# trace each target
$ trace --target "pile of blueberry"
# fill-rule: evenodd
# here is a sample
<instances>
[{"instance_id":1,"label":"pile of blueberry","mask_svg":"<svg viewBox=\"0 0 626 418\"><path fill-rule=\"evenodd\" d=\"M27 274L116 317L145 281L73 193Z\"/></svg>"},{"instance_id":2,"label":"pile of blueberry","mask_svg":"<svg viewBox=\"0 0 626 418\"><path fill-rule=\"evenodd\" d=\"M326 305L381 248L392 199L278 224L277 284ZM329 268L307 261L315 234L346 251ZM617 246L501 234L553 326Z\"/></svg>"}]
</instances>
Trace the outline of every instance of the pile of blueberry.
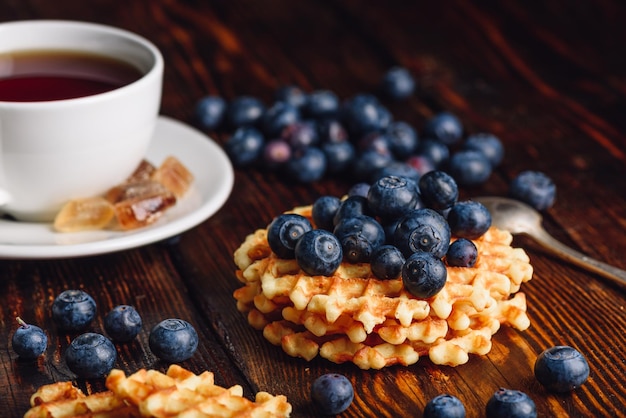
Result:
<instances>
[{"instance_id":1,"label":"pile of blueberry","mask_svg":"<svg viewBox=\"0 0 626 418\"><path fill-rule=\"evenodd\" d=\"M142 329L143 323L141 317L134 307L129 305L118 305L104 316L104 329L109 338L99 332L84 332L95 318L97 309L95 300L86 292L72 289L64 291L55 298L52 305L52 317L59 330L70 333L81 333L73 339L63 355L68 368L80 378L98 378L108 375L117 360L117 351L114 343L124 343L132 341ZM172 363L181 362L191 357L198 347L198 336L193 326L184 320L171 318L162 321L153 327L149 336L149 346L154 355L163 360ZM19 328L13 333L12 342L13 349L22 359L35 359L44 353L47 347L47 336L41 328L27 324L18 317Z\"/></svg>"},{"instance_id":2,"label":"pile of blueberry","mask_svg":"<svg viewBox=\"0 0 626 418\"><path fill-rule=\"evenodd\" d=\"M555 346L544 351L537 357L534 367L534 374L539 383L551 392L560 393L570 392L584 383L589 375L589 366L586 360L578 350L568 346ZM345 376L335 373L330 373L318 377L313 383L311 389L311 399L325 415L334 415L345 411L353 401L354 391L350 382ZM485 417L490 418L533 418L537 417L535 402L525 393L514 389L498 388L488 401L485 407ZM466 410L461 400L450 394L444 393L429 400L423 411L423 418L465 418Z\"/></svg>"},{"instance_id":3,"label":"pile of blueberry","mask_svg":"<svg viewBox=\"0 0 626 418\"><path fill-rule=\"evenodd\" d=\"M253 167L286 173L284 178L304 183L314 182L325 177L340 176L356 182L372 183L382 176L393 175L408 177L416 181L426 172L440 170L447 172L462 186L476 186L484 183L503 159L504 147L499 138L490 133L477 133L466 135L461 120L450 112L440 112L426 121L421 132L405 121L395 120L385 103L374 94L362 93L343 100L330 90L318 90L308 93L297 86L289 85L275 91L273 103L267 106L258 98L250 96L240 96L228 101L219 96L205 96L196 104L196 118L203 129L228 131L229 135L224 147L234 165L240 168ZM511 184L511 195L539 209L546 209L554 202L555 188L551 180L541 172L527 171ZM386 99L396 101L407 99L415 90L415 81L407 69L395 66L382 76L380 90Z\"/></svg>"},{"instance_id":4,"label":"pile of blueberry","mask_svg":"<svg viewBox=\"0 0 626 418\"><path fill-rule=\"evenodd\" d=\"M447 279L446 266L471 267L477 262L477 248L472 241L485 233L491 225L491 215L483 205L474 201L459 201L458 183L444 171L434 170L422 175L417 182L411 178L392 175L383 176L371 185L352 188L345 199L327 195L319 197L312 205L312 219L316 228L303 216L291 213L279 215L268 225L268 245L277 256L287 259L296 259L303 271L310 275L331 275L343 261L350 263L370 263L373 275L382 280L402 278L404 287L418 298L431 298L443 288ZM451 245L451 237L457 237Z\"/></svg>"}]
</instances>

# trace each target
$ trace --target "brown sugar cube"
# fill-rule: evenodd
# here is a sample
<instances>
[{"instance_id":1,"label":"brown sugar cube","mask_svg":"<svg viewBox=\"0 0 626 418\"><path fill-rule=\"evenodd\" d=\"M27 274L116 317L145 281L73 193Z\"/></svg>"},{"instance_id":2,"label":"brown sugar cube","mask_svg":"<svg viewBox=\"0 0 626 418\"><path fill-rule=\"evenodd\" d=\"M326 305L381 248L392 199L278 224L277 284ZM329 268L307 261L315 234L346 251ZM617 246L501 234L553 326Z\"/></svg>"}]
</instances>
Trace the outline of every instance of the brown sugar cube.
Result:
<instances>
[{"instance_id":1,"label":"brown sugar cube","mask_svg":"<svg viewBox=\"0 0 626 418\"><path fill-rule=\"evenodd\" d=\"M101 197L93 197L89 198L72 200L65 204L55 218L53 226L56 231L63 232L77 232L81 231L102 229L107 226L114 216L114 209L112 203Z\"/></svg>"},{"instance_id":2,"label":"brown sugar cube","mask_svg":"<svg viewBox=\"0 0 626 418\"><path fill-rule=\"evenodd\" d=\"M132 174L126 179L125 183L133 183L137 182L150 180L152 175L156 171L156 167L151 163L147 160L143 159Z\"/></svg>"},{"instance_id":3,"label":"brown sugar cube","mask_svg":"<svg viewBox=\"0 0 626 418\"><path fill-rule=\"evenodd\" d=\"M123 184L115 187L109 190L106 195L106 199L113 204L115 214L120 228L125 230L134 229L148 225L158 220L165 211L176 203L176 196L162 184L155 181L142 181L142 182Z\"/></svg>"},{"instance_id":4,"label":"brown sugar cube","mask_svg":"<svg viewBox=\"0 0 626 418\"><path fill-rule=\"evenodd\" d=\"M152 175L152 180L157 181L173 192L179 198L183 196L188 190L194 178L192 173L175 157L169 155Z\"/></svg>"}]
</instances>

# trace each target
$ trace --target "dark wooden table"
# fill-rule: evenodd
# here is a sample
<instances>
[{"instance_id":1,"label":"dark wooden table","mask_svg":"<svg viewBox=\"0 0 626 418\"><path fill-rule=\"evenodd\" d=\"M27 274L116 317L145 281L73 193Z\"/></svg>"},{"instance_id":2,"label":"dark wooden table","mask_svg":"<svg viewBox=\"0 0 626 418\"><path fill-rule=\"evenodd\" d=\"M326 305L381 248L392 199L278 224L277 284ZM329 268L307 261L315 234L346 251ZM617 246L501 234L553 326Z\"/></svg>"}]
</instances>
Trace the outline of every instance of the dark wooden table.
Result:
<instances>
[{"instance_id":1,"label":"dark wooden table","mask_svg":"<svg viewBox=\"0 0 626 418\"><path fill-rule=\"evenodd\" d=\"M389 106L395 116L421 129L427 117L447 109L459 116L468 132L487 131L499 135L506 147L506 159L483 187L463 191L463 196L506 193L508 181L524 168L545 171L559 187L556 204L545 213L545 227L561 241L600 260L626 270L626 20L626 4L619 1L550 1L529 3L521 1L448 2L270 1L91 1L5 0L0 8L0 21L41 18L77 19L114 25L135 31L160 46L166 61L162 113L192 125L195 102L204 95L215 94L228 98L247 93L269 102L276 87L292 82L308 90L331 89L342 98L374 90L385 69L402 64L415 74L420 85L413 99ZM120 346L117 367L131 372L143 367L166 368L147 349L148 327L167 317L186 318L200 333L199 351L183 365L196 372L211 369L220 385L241 384L248 398L260 390L287 395L295 417L317 416L310 403L309 389L314 378L329 371L344 373L352 382L357 393L353 404L342 416L420 416L426 402L443 391L462 399L470 416L483 416L486 402L499 386L523 390L534 399L540 416L598 417L626 415L626 298L623 290L545 253L526 237L514 240L530 254L535 271L533 280L524 286L532 325L525 333L504 327L494 336L492 352L456 368L435 366L424 359L412 366L373 371L316 360L309 362L287 356L252 329L236 308L232 293L238 286L232 254L249 232L266 225L275 215L294 206L308 204L322 194L342 195L350 185L348 180L329 179L308 186L285 183L279 176L252 170L237 170L233 192L224 207L207 221L183 234L178 243L160 243L104 255L52 260L0 260L0 416L19 417L27 410L30 395L42 384L74 378L61 359L70 337L58 333L49 316L52 299L65 288L83 288L96 298L100 313L91 329L101 331L104 312L120 303L134 304L147 324L134 343ZM547 347L563 344L576 347L587 357L591 370L589 381L569 395L547 393L533 377L532 366L537 355ZM45 355L35 363L17 360L10 343L17 314L44 327L51 340ZM103 390L103 381L75 381L86 391ZM220 143L226 136L213 136Z\"/></svg>"}]
</instances>

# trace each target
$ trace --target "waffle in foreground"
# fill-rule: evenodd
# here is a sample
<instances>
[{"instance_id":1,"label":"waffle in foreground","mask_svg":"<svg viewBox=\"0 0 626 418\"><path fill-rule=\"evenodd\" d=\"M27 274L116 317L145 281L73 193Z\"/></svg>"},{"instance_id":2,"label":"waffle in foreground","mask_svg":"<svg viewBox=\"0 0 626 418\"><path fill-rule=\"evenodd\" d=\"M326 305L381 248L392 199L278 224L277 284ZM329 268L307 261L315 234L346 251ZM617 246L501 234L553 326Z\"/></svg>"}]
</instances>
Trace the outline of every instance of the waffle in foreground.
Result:
<instances>
[{"instance_id":1,"label":"waffle in foreground","mask_svg":"<svg viewBox=\"0 0 626 418\"><path fill-rule=\"evenodd\" d=\"M227 389L214 384L214 374L207 371L197 375L177 365L171 365L165 374L155 370L140 370L127 377L122 370L113 370L107 378L106 385L109 390L87 396L69 382L61 382L43 386L31 397L31 408L23 417L28 418L42 417L49 418L111 418L170 417L188 418L223 417L260 418L289 417L292 408L283 395L274 396L264 392L257 393L254 402L243 397L243 389L238 384Z\"/></svg>"},{"instance_id":2,"label":"waffle in foreground","mask_svg":"<svg viewBox=\"0 0 626 418\"><path fill-rule=\"evenodd\" d=\"M525 294L518 293L521 284L532 278L533 270L526 253L521 249L511 247L512 234L493 227L475 242L479 255L475 267L447 267L447 284L437 295L428 299L418 299L403 288L402 279L380 280L375 278L368 264L351 264L344 262L332 276L307 276L294 260L279 259L271 250L267 241L267 229L261 229L248 236L234 254L238 279L245 285L234 292L238 310L247 313L248 322L255 328L263 331L264 337L290 355L310 360L319 355L335 363L352 362L362 369L378 369L395 364L408 365L427 355L434 364L457 366L467 362L470 354L486 355L491 349L491 338L503 323L524 331L530 324L526 311ZM311 206L297 208L292 211L311 219Z\"/></svg>"}]
</instances>

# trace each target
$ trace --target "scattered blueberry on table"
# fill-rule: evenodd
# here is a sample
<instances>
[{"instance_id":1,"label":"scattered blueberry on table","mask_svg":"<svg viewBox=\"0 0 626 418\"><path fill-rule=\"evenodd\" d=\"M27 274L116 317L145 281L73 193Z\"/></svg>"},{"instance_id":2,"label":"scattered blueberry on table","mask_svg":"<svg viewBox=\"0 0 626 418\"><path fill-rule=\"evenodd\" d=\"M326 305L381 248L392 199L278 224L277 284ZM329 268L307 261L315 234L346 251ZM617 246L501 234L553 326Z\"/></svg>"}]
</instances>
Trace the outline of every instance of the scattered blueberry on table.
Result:
<instances>
[{"instance_id":1,"label":"scattered blueberry on table","mask_svg":"<svg viewBox=\"0 0 626 418\"><path fill-rule=\"evenodd\" d=\"M336 415L341 413L348 409L354 398L354 390L350 381L343 375L336 373L329 373L316 378L311 387L311 397L315 405L326 415Z\"/></svg>"},{"instance_id":2,"label":"scattered blueberry on table","mask_svg":"<svg viewBox=\"0 0 626 418\"><path fill-rule=\"evenodd\" d=\"M32 360L42 355L46 349L48 340L45 332L38 326L26 323L25 321L18 317L17 321L20 326L15 331L12 337L12 347L14 352L22 359Z\"/></svg>"},{"instance_id":3,"label":"scattered blueberry on table","mask_svg":"<svg viewBox=\"0 0 626 418\"><path fill-rule=\"evenodd\" d=\"M81 331L87 328L91 323L95 317L96 313L96 302L89 294L84 291L76 289L72 289L64 291L57 296L53 302L52 307L52 318L59 328L66 331Z\"/></svg>"},{"instance_id":4,"label":"scattered blueberry on table","mask_svg":"<svg viewBox=\"0 0 626 418\"><path fill-rule=\"evenodd\" d=\"M111 339L116 342L127 342L131 341L137 336L143 325L141 316L133 306L125 305L118 305L108 312L104 318L104 327L106 332Z\"/></svg>"},{"instance_id":5,"label":"scattered blueberry on table","mask_svg":"<svg viewBox=\"0 0 626 418\"><path fill-rule=\"evenodd\" d=\"M465 406L463 404L457 397L447 394L441 394L428 401L423 412L423 418L465 418L466 414Z\"/></svg>"},{"instance_id":6,"label":"scattered blueberry on table","mask_svg":"<svg viewBox=\"0 0 626 418\"><path fill-rule=\"evenodd\" d=\"M537 417L536 406L534 402L526 393L516 390L501 388L500 387L488 401L486 405L486 418L533 418Z\"/></svg>"},{"instance_id":7,"label":"scattered blueberry on table","mask_svg":"<svg viewBox=\"0 0 626 418\"><path fill-rule=\"evenodd\" d=\"M190 359L197 349L199 341L197 332L191 324L185 320L174 318L169 318L160 322L151 329L149 337L149 345L150 349L154 355L163 360L170 363L177 363Z\"/></svg>"},{"instance_id":8,"label":"scattered blueberry on table","mask_svg":"<svg viewBox=\"0 0 626 418\"><path fill-rule=\"evenodd\" d=\"M589 376L590 370L586 359L579 351L572 347L568 346L554 346L543 351L537 358L534 367L534 373L537 380L550 391L560 393L570 392L584 383Z\"/></svg>"},{"instance_id":9,"label":"scattered blueberry on table","mask_svg":"<svg viewBox=\"0 0 626 418\"><path fill-rule=\"evenodd\" d=\"M112 369L117 359L117 352L113 343L106 337L97 333L89 332L80 335L73 339L65 352L65 361L69 369L80 378L98 378L105 377Z\"/></svg>"}]
</instances>

